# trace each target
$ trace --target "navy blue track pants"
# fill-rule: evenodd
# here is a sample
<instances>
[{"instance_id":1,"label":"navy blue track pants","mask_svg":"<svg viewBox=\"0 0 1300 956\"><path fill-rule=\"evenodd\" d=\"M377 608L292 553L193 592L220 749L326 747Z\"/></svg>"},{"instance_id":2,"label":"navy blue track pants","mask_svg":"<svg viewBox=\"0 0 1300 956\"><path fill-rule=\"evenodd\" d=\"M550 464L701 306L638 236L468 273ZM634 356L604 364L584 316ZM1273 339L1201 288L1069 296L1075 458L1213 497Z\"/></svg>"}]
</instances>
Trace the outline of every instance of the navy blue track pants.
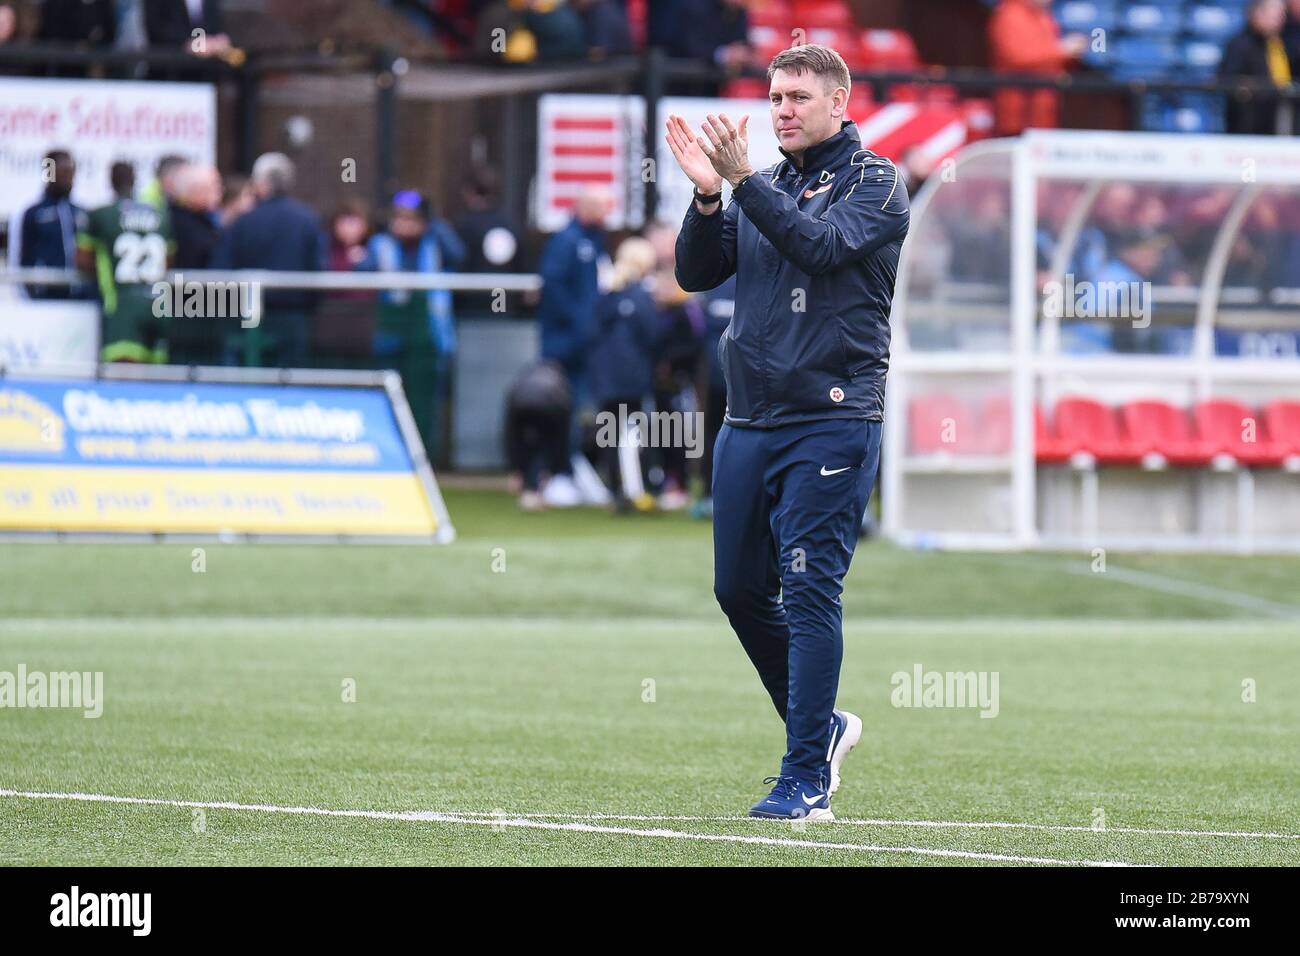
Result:
<instances>
[{"instance_id":1,"label":"navy blue track pants","mask_svg":"<svg viewBox=\"0 0 1300 956\"><path fill-rule=\"evenodd\" d=\"M786 725L787 747L780 772L824 787L829 786L828 746L843 650L841 593L879 461L881 424L858 419L832 419L762 429L723 425L715 446L712 488L716 596Z\"/></svg>"}]
</instances>

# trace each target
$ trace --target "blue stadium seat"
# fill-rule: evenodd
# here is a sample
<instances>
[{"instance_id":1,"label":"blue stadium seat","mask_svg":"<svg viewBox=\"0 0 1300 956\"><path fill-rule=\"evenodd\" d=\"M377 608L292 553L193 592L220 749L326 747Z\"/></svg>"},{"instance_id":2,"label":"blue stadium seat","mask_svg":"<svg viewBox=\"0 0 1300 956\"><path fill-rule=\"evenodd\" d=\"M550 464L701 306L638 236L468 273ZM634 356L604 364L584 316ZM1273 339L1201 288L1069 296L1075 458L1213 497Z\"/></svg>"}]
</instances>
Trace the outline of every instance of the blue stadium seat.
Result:
<instances>
[{"instance_id":1,"label":"blue stadium seat","mask_svg":"<svg viewBox=\"0 0 1300 956\"><path fill-rule=\"evenodd\" d=\"M1189 6L1184 19L1184 26L1188 33L1207 39L1223 40L1239 32L1243 28L1245 19L1243 7L1229 2L1222 2L1218 4L1197 3Z\"/></svg>"},{"instance_id":2,"label":"blue stadium seat","mask_svg":"<svg viewBox=\"0 0 1300 956\"><path fill-rule=\"evenodd\" d=\"M1117 22L1116 3L1110 0L1058 0L1054 8L1054 12L1063 33L1077 33L1090 34L1093 29L1100 28L1108 31L1113 30Z\"/></svg>"},{"instance_id":3,"label":"blue stadium seat","mask_svg":"<svg viewBox=\"0 0 1300 956\"><path fill-rule=\"evenodd\" d=\"M1217 70L1223 51L1222 44L1199 38L1186 41L1182 44L1182 69L1187 75L1199 78L1213 76Z\"/></svg>"},{"instance_id":4,"label":"blue stadium seat","mask_svg":"<svg viewBox=\"0 0 1300 956\"><path fill-rule=\"evenodd\" d=\"M1148 94L1142 97L1139 125L1144 130L1158 132L1200 133L1222 133L1224 128L1224 110L1222 98L1215 94L1186 92L1169 94Z\"/></svg>"},{"instance_id":5,"label":"blue stadium seat","mask_svg":"<svg viewBox=\"0 0 1300 956\"><path fill-rule=\"evenodd\" d=\"M1122 26L1130 33L1153 36L1168 36L1181 30L1183 15L1181 3L1140 2L1128 5L1122 12L1120 18Z\"/></svg>"},{"instance_id":6,"label":"blue stadium seat","mask_svg":"<svg viewBox=\"0 0 1300 956\"><path fill-rule=\"evenodd\" d=\"M1177 45L1173 40L1166 37L1134 36L1124 36L1111 41L1108 59L1112 74L1118 80L1163 78L1182 65L1182 58Z\"/></svg>"}]
</instances>

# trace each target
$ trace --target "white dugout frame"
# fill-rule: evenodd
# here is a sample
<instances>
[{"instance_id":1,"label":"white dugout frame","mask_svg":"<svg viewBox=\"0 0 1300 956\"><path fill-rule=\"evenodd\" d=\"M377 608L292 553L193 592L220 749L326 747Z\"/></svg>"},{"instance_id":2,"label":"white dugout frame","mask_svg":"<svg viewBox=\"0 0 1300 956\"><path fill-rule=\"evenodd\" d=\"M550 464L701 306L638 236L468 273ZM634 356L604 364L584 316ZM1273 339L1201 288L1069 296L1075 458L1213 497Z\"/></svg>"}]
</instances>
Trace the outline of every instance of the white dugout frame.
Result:
<instances>
[{"instance_id":1,"label":"white dugout frame","mask_svg":"<svg viewBox=\"0 0 1300 956\"><path fill-rule=\"evenodd\" d=\"M1180 383L1189 386L1194 401L1215 397L1221 384L1262 386L1293 397L1300 394L1300 362L1215 355L1214 327L1223 295L1223 280L1232 247L1255 200L1271 186L1300 187L1300 150L1290 138L1032 130L1018 138L980 141L961 150L943 175L938 170L913 199L911 237L902 250L892 314L892 338L882 470L883 529L890 538L906 546L986 550L1096 547L1135 550L1300 552L1300 535L1257 533L1249 514L1254 502L1254 479L1248 467L1225 468L1236 475L1237 527L1229 533L1117 534L1097 530L1097 470L1068 468L1079 475L1083 528L1071 534L1048 533L1039 527L1040 476L1048 467L1036 463L1034 410L1039 393L1050 407L1071 379ZM1053 279L1062 280L1082 229L1101 189L1108 183L1233 185L1239 189L1213 240L1195 296L1195 324L1190 355L1068 355L1059 351L1059 319L1047 314L1039 327L1040 303L1036 280L1037 192L1041 182L1055 179L1086 184L1062 226L1050 270ZM919 262L916 239L938 194L973 164L1005 161L1010 185L1010 346L1002 350L912 349L909 339L910 289ZM908 407L917 375L932 379L975 374L1007 376L1012 417L1011 453L1006 456L909 456L908 451ZM1008 530L995 532L909 527L905 516L916 475L1009 475L1011 521ZM1293 307L1300 303L1297 289L1278 289L1272 293L1271 304ZM1294 481L1295 507L1300 510L1300 477L1288 475Z\"/></svg>"}]
</instances>

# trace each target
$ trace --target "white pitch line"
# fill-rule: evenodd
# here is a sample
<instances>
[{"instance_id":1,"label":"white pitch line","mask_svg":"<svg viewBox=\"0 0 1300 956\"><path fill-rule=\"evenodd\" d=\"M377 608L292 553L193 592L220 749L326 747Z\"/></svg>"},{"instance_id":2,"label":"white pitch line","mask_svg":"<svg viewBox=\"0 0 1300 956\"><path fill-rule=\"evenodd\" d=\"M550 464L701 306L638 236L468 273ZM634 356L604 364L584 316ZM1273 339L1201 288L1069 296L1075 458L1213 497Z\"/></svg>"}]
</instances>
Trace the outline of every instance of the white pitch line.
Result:
<instances>
[{"instance_id":1,"label":"white pitch line","mask_svg":"<svg viewBox=\"0 0 1300 956\"><path fill-rule=\"evenodd\" d=\"M1241 831L1216 831L1119 827L1107 826L1103 831L1082 825L1058 825L993 821L948 821L859 819L837 817L835 822L848 825L911 828L960 829L1017 829L1052 832L1122 833L1127 834L1300 840L1300 834ZM587 814L565 813L527 813L513 815L525 818L659 822L736 822L754 819L746 816L732 815L697 816L679 815L632 815L597 813Z\"/></svg>"},{"instance_id":2,"label":"white pitch line","mask_svg":"<svg viewBox=\"0 0 1300 956\"><path fill-rule=\"evenodd\" d=\"M1090 566L1061 561L1058 566L1073 574L1113 579L1132 586L1182 597L1189 597L1203 602L1221 604L1283 620L1293 620L1300 616L1300 606L1278 602L1244 592L1154 572L1112 565L1103 572L1094 572Z\"/></svg>"},{"instance_id":3,"label":"white pitch line","mask_svg":"<svg viewBox=\"0 0 1300 956\"><path fill-rule=\"evenodd\" d=\"M863 852L905 854L1002 862L1108 867L1131 866L1127 862L1104 860L1075 860L919 847L894 847L743 835L703 834L656 828L618 827L576 822L556 823L523 817L483 817L431 811L399 811L349 810L211 801L189 801L81 793L35 792L0 788L0 797L56 800L198 809L249 811L285 814L359 818L411 822L434 822L495 827L517 827L558 831L612 834L705 842L714 842L815 849L836 849Z\"/></svg>"},{"instance_id":4,"label":"white pitch line","mask_svg":"<svg viewBox=\"0 0 1300 956\"><path fill-rule=\"evenodd\" d=\"M1112 834L1145 834L1153 836L1228 836L1274 840L1300 840L1300 834L1274 834L1244 830L1150 830L1143 827L1109 826L1104 830L1096 830L1090 826L1068 825L1064 823L1021 823L994 821L959 821L955 819L851 819L847 817L836 817L834 822L857 826L931 827L937 830L1033 830L1081 832ZM663 814L584 813L519 813L512 816L542 819L613 819L617 821L718 823L753 818L736 816L691 817Z\"/></svg>"}]
</instances>

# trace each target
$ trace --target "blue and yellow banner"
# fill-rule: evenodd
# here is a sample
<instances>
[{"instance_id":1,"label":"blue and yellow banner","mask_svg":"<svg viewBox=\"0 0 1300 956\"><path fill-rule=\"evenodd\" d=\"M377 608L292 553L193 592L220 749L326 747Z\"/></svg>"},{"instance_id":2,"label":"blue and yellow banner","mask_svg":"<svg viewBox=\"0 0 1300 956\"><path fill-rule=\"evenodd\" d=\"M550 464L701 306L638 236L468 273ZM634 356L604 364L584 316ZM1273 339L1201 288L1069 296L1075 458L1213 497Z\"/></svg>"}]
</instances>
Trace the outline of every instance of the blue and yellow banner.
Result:
<instances>
[{"instance_id":1,"label":"blue and yellow banner","mask_svg":"<svg viewBox=\"0 0 1300 956\"><path fill-rule=\"evenodd\" d=\"M37 531L431 537L438 531L438 515L403 440L389 396L382 388L260 385L180 382L51 380L0 380L0 530Z\"/></svg>"}]
</instances>

